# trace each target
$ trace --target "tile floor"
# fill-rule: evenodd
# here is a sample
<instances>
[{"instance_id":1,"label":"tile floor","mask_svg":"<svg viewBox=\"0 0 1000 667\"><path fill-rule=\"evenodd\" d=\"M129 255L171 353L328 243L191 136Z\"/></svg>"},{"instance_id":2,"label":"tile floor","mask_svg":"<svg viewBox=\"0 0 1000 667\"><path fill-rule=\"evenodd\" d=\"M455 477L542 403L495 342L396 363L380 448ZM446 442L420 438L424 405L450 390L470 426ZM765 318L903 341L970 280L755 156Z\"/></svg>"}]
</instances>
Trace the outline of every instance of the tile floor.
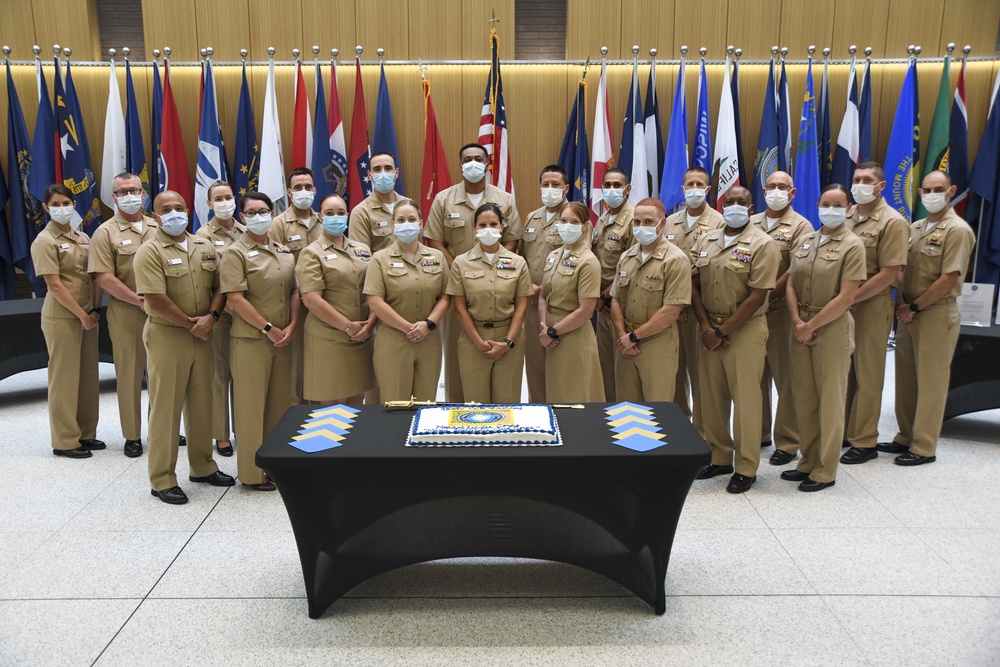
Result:
<instances>
[{"instance_id":1,"label":"tile floor","mask_svg":"<svg viewBox=\"0 0 1000 667\"><path fill-rule=\"evenodd\" d=\"M0 381L0 421L7 433L0 448L0 665L391 665L717 665L1000 665L1000 436L1000 411L965 416L946 423L937 463L907 470L893 465L887 455L862 466L841 467L836 486L817 494L803 494L777 477L781 470L763 463L756 487L741 497L724 493L725 478L695 483L682 516L667 577L668 610L662 617L616 584L584 570L547 562L495 559L468 559L421 564L380 576L357 587L318 620L309 620L294 539L279 495L184 484L191 501L183 507L166 506L149 496L145 460L124 458L117 426L112 367L102 365L102 421L98 435L110 448L85 461L56 460L48 451L44 372L26 373ZM890 437L894 431L891 354L882 427ZM235 459L219 459L223 470L235 475ZM188 476L182 455L177 475Z\"/></svg>"}]
</instances>

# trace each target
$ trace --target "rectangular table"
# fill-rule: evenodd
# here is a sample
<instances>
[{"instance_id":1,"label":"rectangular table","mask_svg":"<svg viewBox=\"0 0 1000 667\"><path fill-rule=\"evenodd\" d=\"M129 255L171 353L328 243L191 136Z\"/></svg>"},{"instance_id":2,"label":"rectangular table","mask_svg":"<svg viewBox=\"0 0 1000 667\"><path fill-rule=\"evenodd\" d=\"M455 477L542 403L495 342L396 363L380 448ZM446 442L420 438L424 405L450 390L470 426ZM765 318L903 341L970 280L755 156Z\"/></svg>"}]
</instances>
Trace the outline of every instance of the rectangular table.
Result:
<instances>
[{"instance_id":1,"label":"rectangular table","mask_svg":"<svg viewBox=\"0 0 1000 667\"><path fill-rule=\"evenodd\" d=\"M256 462L275 482L288 511L300 555L311 618L318 618L338 598L371 576L411 564L454 557L517 557L558 561L591 569L627 587L661 614L665 611L665 575L678 518L697 471L710 462L709 448L674 403L651 403L653 428L639 421L635 426L666 436L661 440L623 440L639 448L668 443L642 452L617 444L608 405L594 403L582 410L556 409L564 445L557 447L507 447L417 448L404 446L414 413L366 405L344 422L335 413L329 434L344 438L338 442L320 435L309 442L331 448L310 454L289 445L308 421L324 418L321 406L295 406L289 410L258 451Z\"/></svg>"}]
</instances>

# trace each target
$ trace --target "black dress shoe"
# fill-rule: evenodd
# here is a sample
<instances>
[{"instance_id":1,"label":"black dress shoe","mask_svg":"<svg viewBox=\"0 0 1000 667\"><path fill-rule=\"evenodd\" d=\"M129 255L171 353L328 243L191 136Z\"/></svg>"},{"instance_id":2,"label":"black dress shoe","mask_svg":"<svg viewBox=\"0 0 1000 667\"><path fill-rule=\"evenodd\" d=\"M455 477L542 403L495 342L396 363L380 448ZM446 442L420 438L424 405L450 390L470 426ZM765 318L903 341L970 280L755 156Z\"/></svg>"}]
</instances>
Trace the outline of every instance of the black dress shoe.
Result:
<instances>
[{"instance_id":1,"label":"black dress shoe","mask_svg":"<svg viewBox=\"0 0 1000 667\"><path fill-rule=\"evenodd\" d=\"M91 451L83 446L71 450L53 449L53 455L76 459L79 459L92 457Z\"/></svg>"},{"instance_id":2,"label":"black dress shoe","mask_svg":"<svg viewBox=\"0 0 1000 667\"><path fill-rule=\"evenodd\" d=\"M749 490L756 480L756 476L751 477L736 473L732 477L725 490L730 493L743 493Z\"/></svg>"},{"instance_id":3,"label":"black dress shoe","mask_svg":"<svg viewBox=\"0 0 1000 667\"><path fill-rule=\"evenodd\" d=\"M782 450L776 450L769 459L769 464L779 466L787 464L796 458L796 455Z\"/></svg>"},{"instance_id":4,"label":"black dress shoe","mask_svg":"<svg viewBox=\"0 0 1000 667\"><path fill-rule=\"evenodd\" d=\"M915 466L933 462L936 460L936 456L921 456L908 451L894 458L894 464L905 466Z\"/></svg>"},{"instance_id":5,"label":"black dress shoe","mask_svg":"<svg viewBox=\"0 0 1000 667\"><path fill-rule=\"evenodd\" d=\"M799 483L798 490L806 492L812 492L819 491L831 486L835 485L835 481L825 482L816 482L808 479Z\"/></svg>"},{"instance_id":6,"label":"black dress shoe","mask_svg":"<svg viewBox=\"0 0 1000 667\"><path fill-rule=\"evenodd\" d=\"M95 439L84 439L79 441L80 445L84 448L90 450L101 450L106 449L106 443L102 441Z\"/></svg>"},{"instance_id":7,"label":"black dress shoe","mask_svg":"<svg viewBox=\"0 0 1000 667\"><path fill-rule=\"evenodd\" d=\"M187 446L187 441L185 436L180 434L178 444L179 447L183 447Z\"/></svg>"},{"instance_id":8,"label":"black dress shoe","mask_svg":"<svg viewBox=\"0 0 1000 667\"><path fill-rule=\"evenodd\" d=\"M761 449L766 448L772 446L773 442L769 440L767 440L761 442Z\"/></svg>"},{"instance_id":9,"label":"black dress shoe","mask_svg":"<svg viewBox=\"0 0 1000 667\"><path fill-rule=\"evenodd\" d=\"M696 475L696 479L708 479L720 475L733 473L734 469L732 465L718 465L713 464L706 466Z\"/></svg>"},{"instance_id":10,"label":"black dress shoe","mask_svg":"<svg viewBox=\"0 0 1000 667\"><path fill-rule=\"evenodd\" d=\"M188 498L184 492L178 485L161 491L151 490L151 495L158 498L165 503L178 505L188 503Z\"/></svg>"},{"instance_id":11,"label":"black dress shoe","mask_svg":"<svg viewBox=\"0 0 1000 667\"><path fill-rule=\"evenodd\" d=\"M225 447L219 447L219 441L215 441L215 447L217 452L222 456L227 457L231 457L234 453L234 449L231 443Z\"/></svg>"},{"instance_id":12,"label":"black dress shoe","mask_svg":"<svg viewBox=\"0 0 1000 667\"><path fill-rule=\"evenodd\" d=\"M213 486L226 487L235 485L235 479L231 476L217 470L217 471L208 476L199 477L189 476L189 480L192 482L201 483L207 483Z\"/></svg>"},{"instance_id":13,"label":"black dress shoe","mask_svg":"<svg viewBox=\"0 0 1000 667\"><path fill-rule=\"evenodd\" d=\"M780 475L780 479L788 481L796 481L800 482L808 479L808 473L802 472L796 469L783 471Z\"/></svg>"},{"instance_id":14,"label":"black dress shoe","mask_svg":"<svg viewBox=\"0 0 1000 667\"><path fill-rule=\"evenodd\" d=\"M242 484L254 490L261 491L272 491L276 490L276 486L270 480L266 480L266 481L260 484Z\"/></svg>"},{"instance_id":15,"label":"black dress shoe","mask_svg":"<svg viewBox=\"0 0 1000 667\"><path fill-rule=\"evenodd\" d=\"M848 448L852 447L852 444L846 439L842 441L842 448Z\"/></svg>"},{"instance_id":16,"label":"black dress shoe","mask_svg":"<svg viewBox=\"0 0 1000 667\"><path fill-rule=\"evenodd\" d=\"M892 441L893 442L887 442L877 443L876 448L879 452L898 454L909 451L909 447Z\"/></svg>"},{"instance_id":17,"label":"black dress shoe","mask_svg":"<svg viewBox=\"0 0 1000 667\"><path fill-rule=\"evenodd\" d=\"M852 447L840 457L840 463L849 465L854 464L861 464L878 457L878 448L864 448Z\"/></svg>"},{"instance_id":18,"label":"black dress shoe","mask_svg":"<svg viewBox=\"0 0 1000 667\"><path fill-rule=\"evenodd\" d=\"M132 458L136 458L142 455L143 451L141 440L126 440L124 446L124 453L126 457Z\"/></svg>"}]
</instances>

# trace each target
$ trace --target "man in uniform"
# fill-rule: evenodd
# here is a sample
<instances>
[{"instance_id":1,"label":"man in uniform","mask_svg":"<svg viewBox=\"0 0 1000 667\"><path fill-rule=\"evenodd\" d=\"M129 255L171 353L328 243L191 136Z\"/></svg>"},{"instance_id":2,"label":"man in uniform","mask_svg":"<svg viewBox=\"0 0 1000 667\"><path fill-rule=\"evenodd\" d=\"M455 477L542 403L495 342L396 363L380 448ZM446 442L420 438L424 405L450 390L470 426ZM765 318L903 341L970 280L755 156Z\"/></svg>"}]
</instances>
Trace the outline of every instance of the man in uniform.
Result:
<instances>
[{"instance_id":1,"label":"man in uniform","mask_svg":"<svg viewBox=\"0 0 1000 667\"><path fill-rule=\"evenodd\" d=\"M213 433L218 453L223 456L232 456L230 409L231 403L230 336L232 325L232 312L228 305L221 313L212 335L213 355ZM209 240L220 262L223 251L247 230L235 217L236 204L231 187L226 183L219 181L211 185L208 190L209 207L214 211L214 217L197 231L196 236Z\"/></svg>"},{"instance_id":2,"label":"man in uniform","mask_svg":"<svg viewBox=\"0 0 1000 667\"><path fill-rule=\"evenodd\" d=\"M631 187L627 174L622 169L612 168L605 173L602 185L602 197L606 210L598 219L593 235L592 248L601 266L601 294L596 315L596 329L598 348L606 400L610 402L615 402L615 360L616 338L610 308L612 298L610 293L619 259L624 251L632 245L632 227L633 205L627 200Z\"/></svg>"},{"instance_id":3,"label":"man in uniform","mask_svg":"<svg viewBox=\"0 0 1000 667\"><path fill-rule=\"evenodd\" d=\"M116 206L115 216L100 225L93 235L88 262L88 273L95 274L95 283L111 297L107 313L117 382L117 400L126 456L133 458L142 455L141 432L141 385L146 366L146 353L142 338L146 317L143 297L137 294L133 263L137 249L156 234L156 225L153 219L143 215L142 208L145 193L138 177L130 173L120 173L113 179L113 195Z\"/></svg>"},{"instance_id":4,"label":"man in uniform","mask_svg":"<svg viewBox=\"0 0 1000 667\"><path fill-rule=\"evenodd\" d=\"M767 350L761 386L762 398L762 447L772 443L771 380L777 389L777 404L773 422L773 441L776 449L768 461L774 465L785 465L795 458L799 445L799 433L792 393L790 354L791 319L784 300L790 262L790 250L800 248L804 238L814 231L811 223L793 210L791 204L796 192L791 174L776 170L766 180L764 188L767 211L752 216L751 223L769 235L781 252L775 287L770 294L766 318L768 329Z\"/></svg>"},{"instance_id":5,"label":"man in uniform","mask_svg":"<svg viewBox=\"0 0 1000 667\"><path fill-rule=\"evenodd\" d=\"M529 399L530 403L546 403L545 384L545 351L538 338L540 322L537 304L547 255L562 245L555 223L569 191L568 176L565 170L557 165L548 165L542 171L540 177L540 191L543 206L533 211L525 218L519 253L526 259L534 292L529 299L524 325L525 366Z\"/></svg>"},{"instance_id":6,"label":"man in uniform","mask_svg":"<svg viewBox=\"0 0 1000 667\"><path fill-rule=\"evenodd\" d=\"M906 222L881 196L885 185L883 167L875 161L859 164L853 175L852 195L857 203L844 225L861 239L865 247L867 280L858 289L851 312L855 321L855 347L851 369L848 377L844 445L852 447L841 456L840 462L846 464L860 464L877 457L878 424L880 419L888 336L892 327L894 305L890 289L906 261L908 231Z\"/></svg>"},{"instance_id":7,"label":"man in uniform","mask_svg":"<svg viewBox=\"0 0 1000 667\"><path fill-rule=\"evenodd\" d=\"M633 214L633 235L637 242L622 254L611 289L611 315L616 337L616 400L636 402L651 401L668 402L674 399L679 346L678 333L675 323L679 315L690 302L691 286L691 264L685 252L662 236L666 221L663 202L654 198L645 198L636 204Z\"/></svg>"},{"instance_id":8,"label":"man in uniform","mask_svg":"<svg viewBox=\"0 0 1000 667\"><path fill-rule=\"evenodd\" d=\"M311 207L315 198L314 180L312 171L305 167L297 167L290 172L287 194L291 206L281 214L274 217L268 235L271 240L291 250L296 262L300 251L319 237L322 232L322 225L317 214ZM300 321L295 329L292 346L293 362L293 386L296 403L300 403L302 399L303 367L304 359L304 328ZM302 308L300 312L303 318L306 309Z\"/></svg>"},{"instance_id":9,"label":"man in uniform","mask_svg":"<svg viewBox=\"0 0 1000 667\"><path fill-rule=\"evenodd\" d=\"M664 232L666 239L679 247L693 263L691 252L696 241L707 232L724 227L725 223L720 213L708 205L706 200L711 187L711 178L707 171L700 167L692 167L685 172L682 188L685 199L685 209L677 212L667 218ZM683 310L678 318L679 356L673 401L679 404L686 415L693 418L693 424L700 434L704 434L701 406L700 383L698 379L698 356L701 347L699 327L690 305ZM691 398L690 406L688 402L689 387Z\"/></svg>"},{"instance_id":10,"label":"man in uniform","mask_svg":"<svg viewBox=\"0 0 1000 667\"><path fill-rule=\"evenodd\" d=\"M730 493L747 492L755 481L760 455L759 437L761 432L761 381L768 337L766 317L768 291L774 288L780 257L778 248L768 235L749 222L752 207L750 191L736 185L723 196L723 215L727 226L702 236L694 246L692 305L699 324L703 349L699 355L703 419L706 439L712 449L712 462L697 475L697 479L707 479L717 475L733 473L727 488ZM735 434L730 433L731 408L735 410Z\"/></svg>"},{"instance_id":11,"label":"man in uniform","mask_svg":"<svg viewBox=\"0 0 1000 667\"><path fill-rule=\"evenodd\" d=\"M516 252L522 229L513 196L487 182L487 167L488 155L485 147L477 143L464 145L459 153L463 180L439 193L432 203L423 234L429 246L441 251L450 267L456 256L468 251L476 244L473 214L479 206L487 202L496 204L504 214L505 227L501 243L509 250ZM457 355L457 342L460 329L453 310L449 310L443 323L444 331L445 392L447 402L464 402Z\"/></svg>"},{"instance_id":12,"label":"man in uniform","mask_svg":"<svg viewBox=\"0 0 1000 667\"><path fill-rule=\"evenodd\" d=\"M154 199L154 211L161 225L154 237L140 248L135 257L135 270L138 292L144 296L149 317L144 327L143 338L148 353L150 413L148 468L152 495L169 504L184 504L189 499L177 483L175 471L181 412L185 417L185 430L190 438L187 449L190 468L189 481L220 486L233 486L234 478L219 471L212 457L212 331L223 302L219 287L219 268L218 253L209 240L187 234L188 216L186 205L179 193L167 190Z\"/></svg>"},{"instance_id":13,"label":"man in uniform","mask_svg":"<svg viewBox=\"0 0 1000 667\"><path fill-rule=\"evenodd\" d=\"M354 207L350 214L348 237L352 240L368 245L372 254L391 245L394 239L392 231L392 216L396 204L401 198L394 190L399 173L393 155L384 151L371 155L368 177L373 185L373 189L370 195Z\"/></svg>"},{"instance_id":14,"label":"man in uniform","mask_svg":"<svg viewBox=\"0 0 1000 667\"><path fill-rule=\"evenodd\" d=\"M960 294L975 240L971 227L953 211L949 204L956 191L949 177L941 171L933 171L924 177L920 197L929 217L909 225L909 248L906 266L898 286L896 315L899 321L896 348L896 416L899 429L892 442L877 444L878 451L900 454L893 460L898 465L913 466L936 461L936 449L942 426L950 378L950 367L960 329L960 314L956 299Z\"/></svg>"}]
</instances>

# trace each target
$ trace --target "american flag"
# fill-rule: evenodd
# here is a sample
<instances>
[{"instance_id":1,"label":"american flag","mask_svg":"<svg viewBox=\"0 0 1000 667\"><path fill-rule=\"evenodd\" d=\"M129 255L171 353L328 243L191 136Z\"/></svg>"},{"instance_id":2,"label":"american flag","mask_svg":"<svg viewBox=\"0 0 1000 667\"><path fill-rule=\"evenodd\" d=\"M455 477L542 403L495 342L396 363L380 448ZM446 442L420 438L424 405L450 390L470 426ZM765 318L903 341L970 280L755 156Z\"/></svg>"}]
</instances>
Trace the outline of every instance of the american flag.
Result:
<instances>
[{"instance_id":1,"label":"american flag","mask_svg":"<svg viewBox=\"0 0 1000 667\"><path fill-rule=\"evenodd\" d=\"M498 49L498 36L494 28L490 34L491 50L491 68L487 83L481 115L478 142L487 149L489 170L492 174L491 179L492 184L512 194L514 193L509 146L509 137L503 92Z\"/></svg>"}]
</instances>

